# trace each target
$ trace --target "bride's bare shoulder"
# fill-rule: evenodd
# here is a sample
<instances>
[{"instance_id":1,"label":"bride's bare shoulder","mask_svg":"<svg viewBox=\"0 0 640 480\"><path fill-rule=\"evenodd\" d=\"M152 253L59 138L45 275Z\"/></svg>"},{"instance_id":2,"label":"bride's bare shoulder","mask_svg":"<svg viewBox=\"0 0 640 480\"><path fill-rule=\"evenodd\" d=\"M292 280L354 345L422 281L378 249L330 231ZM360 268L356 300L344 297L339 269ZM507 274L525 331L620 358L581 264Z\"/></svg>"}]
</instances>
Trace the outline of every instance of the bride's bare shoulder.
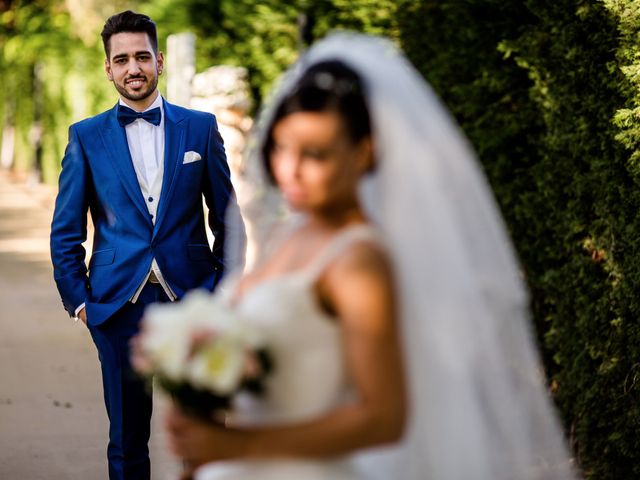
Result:
<instances>
[{"instance_id":1,"label":"bride's bare shoulder","mask_svg":"<svg viewBox=\"0 0 640 480\"><path fill-rule=\"evenodd\" d=\"M374 237L368 238L364 237L353 242L341 252L327 268L321 279L325 286L331 290L339 290L355 288L359 286L361 288L390 289L393 283L393 268L391 259L383 244Z\"/></svg>"},{"instance_id":2,"label":"bride's bare shoulder","mask_svg":"<svg viewBox=\"0 0 640 480\"><path fill-rule=\"evenodd\" d=\"M396 289L393 274L393 267L389 255L380 243L369 239L362 239L349 245L328 267L320 278L316 288L320 302L327 311L341 320L341 324L350 331L382 332L386 335L394 328L395 322Z\"/></svg>"}]
</instances>

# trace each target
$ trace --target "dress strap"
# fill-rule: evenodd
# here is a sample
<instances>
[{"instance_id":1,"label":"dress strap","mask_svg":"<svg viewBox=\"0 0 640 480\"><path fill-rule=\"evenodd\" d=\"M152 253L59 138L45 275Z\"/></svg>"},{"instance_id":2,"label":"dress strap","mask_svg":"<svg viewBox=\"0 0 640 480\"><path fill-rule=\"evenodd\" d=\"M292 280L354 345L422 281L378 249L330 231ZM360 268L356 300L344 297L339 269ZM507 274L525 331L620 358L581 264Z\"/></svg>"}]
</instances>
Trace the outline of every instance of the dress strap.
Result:
<instances>
[{"instance_id":1,"label":"dress strap","mask_svg":"<svg viewBox=\"0 0 640 480\"><path fill-rule=\"evenodd\" d=\"M359 241L367 241L379 244L380 242L378 235L372 226L364 224L349 227L334 235L321 250L304 270L305 276L311 280L316 280L328 265L350 246Z\"/></svg>"}]
</instances>

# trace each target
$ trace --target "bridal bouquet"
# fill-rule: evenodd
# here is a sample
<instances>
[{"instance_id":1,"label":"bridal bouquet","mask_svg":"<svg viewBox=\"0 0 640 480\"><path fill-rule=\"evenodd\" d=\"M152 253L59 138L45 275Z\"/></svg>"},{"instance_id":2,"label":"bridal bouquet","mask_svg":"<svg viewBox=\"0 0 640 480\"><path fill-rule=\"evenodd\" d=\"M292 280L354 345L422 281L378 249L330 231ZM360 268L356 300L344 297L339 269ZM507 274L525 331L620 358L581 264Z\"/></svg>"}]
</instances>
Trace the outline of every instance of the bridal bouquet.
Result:
<instances>
[{"instance_id":1,"label":"bridal bouquet","mask_svg":"<svg viewBox=\"0 0 640 480\"><path fill-rule=\"evenodd\" d=\"M149 379L154 375L160 387L167 392L188 412L211 420L216 413L230 408L233 397L241 391L248 391L258 394L264 390L264 381L272 366L268 353L258 332L216 296L204 291L193 291L186 295L182 301L176 303L151 305L145 313L141 333L134 341L132 363L138 372Z\"/></svg>"}]
</instances>

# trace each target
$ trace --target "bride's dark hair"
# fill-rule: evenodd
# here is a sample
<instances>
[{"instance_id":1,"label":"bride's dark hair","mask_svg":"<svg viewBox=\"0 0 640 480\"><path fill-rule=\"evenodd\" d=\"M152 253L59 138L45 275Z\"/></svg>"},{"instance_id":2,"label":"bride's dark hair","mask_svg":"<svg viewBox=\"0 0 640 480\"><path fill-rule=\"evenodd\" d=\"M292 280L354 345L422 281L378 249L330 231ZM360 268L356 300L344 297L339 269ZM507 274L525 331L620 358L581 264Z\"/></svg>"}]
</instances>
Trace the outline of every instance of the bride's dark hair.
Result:
<instances>
[{"instance_id":1,"label":"bride's dark hair","mask_svg":"<svg viewBox=\"0 0 640 480\"><path fill-rule=\"evenodd\" d=\"M270 167L269 158L273 143L272 134L274 126L282 119L291 114L299 112L335 112L342 118L348 135L352 142L356 143L371 134L371 127L369 114L363 93L362 83L357 73L340 61L331 60L317 63L310 67L302 76L290 93L285 96L279 105L268 129L267 137L262 151L266 169L272 182L274 180Z\"/></svg>"}]
</instances>

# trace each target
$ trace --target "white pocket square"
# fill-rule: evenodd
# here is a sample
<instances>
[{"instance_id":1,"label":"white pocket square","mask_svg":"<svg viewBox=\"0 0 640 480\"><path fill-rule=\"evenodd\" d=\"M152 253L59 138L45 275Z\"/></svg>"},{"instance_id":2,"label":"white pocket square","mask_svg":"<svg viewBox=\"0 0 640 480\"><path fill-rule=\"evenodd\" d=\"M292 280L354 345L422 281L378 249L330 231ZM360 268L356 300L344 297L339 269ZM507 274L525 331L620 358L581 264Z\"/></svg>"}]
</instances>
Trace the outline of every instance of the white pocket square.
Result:
<instances>
[{"instance_id":1,"label":"white pocket square","mask_svg":"<svg viewBox=\"0 0 640 480\"><path fill-rule=\"evenodd\" d=\"M189 151L184 154L183 160L183 164L185 164L195 162L201 160L201 157L199 153L194 151Z\"/></svg>"}]
</instances>

